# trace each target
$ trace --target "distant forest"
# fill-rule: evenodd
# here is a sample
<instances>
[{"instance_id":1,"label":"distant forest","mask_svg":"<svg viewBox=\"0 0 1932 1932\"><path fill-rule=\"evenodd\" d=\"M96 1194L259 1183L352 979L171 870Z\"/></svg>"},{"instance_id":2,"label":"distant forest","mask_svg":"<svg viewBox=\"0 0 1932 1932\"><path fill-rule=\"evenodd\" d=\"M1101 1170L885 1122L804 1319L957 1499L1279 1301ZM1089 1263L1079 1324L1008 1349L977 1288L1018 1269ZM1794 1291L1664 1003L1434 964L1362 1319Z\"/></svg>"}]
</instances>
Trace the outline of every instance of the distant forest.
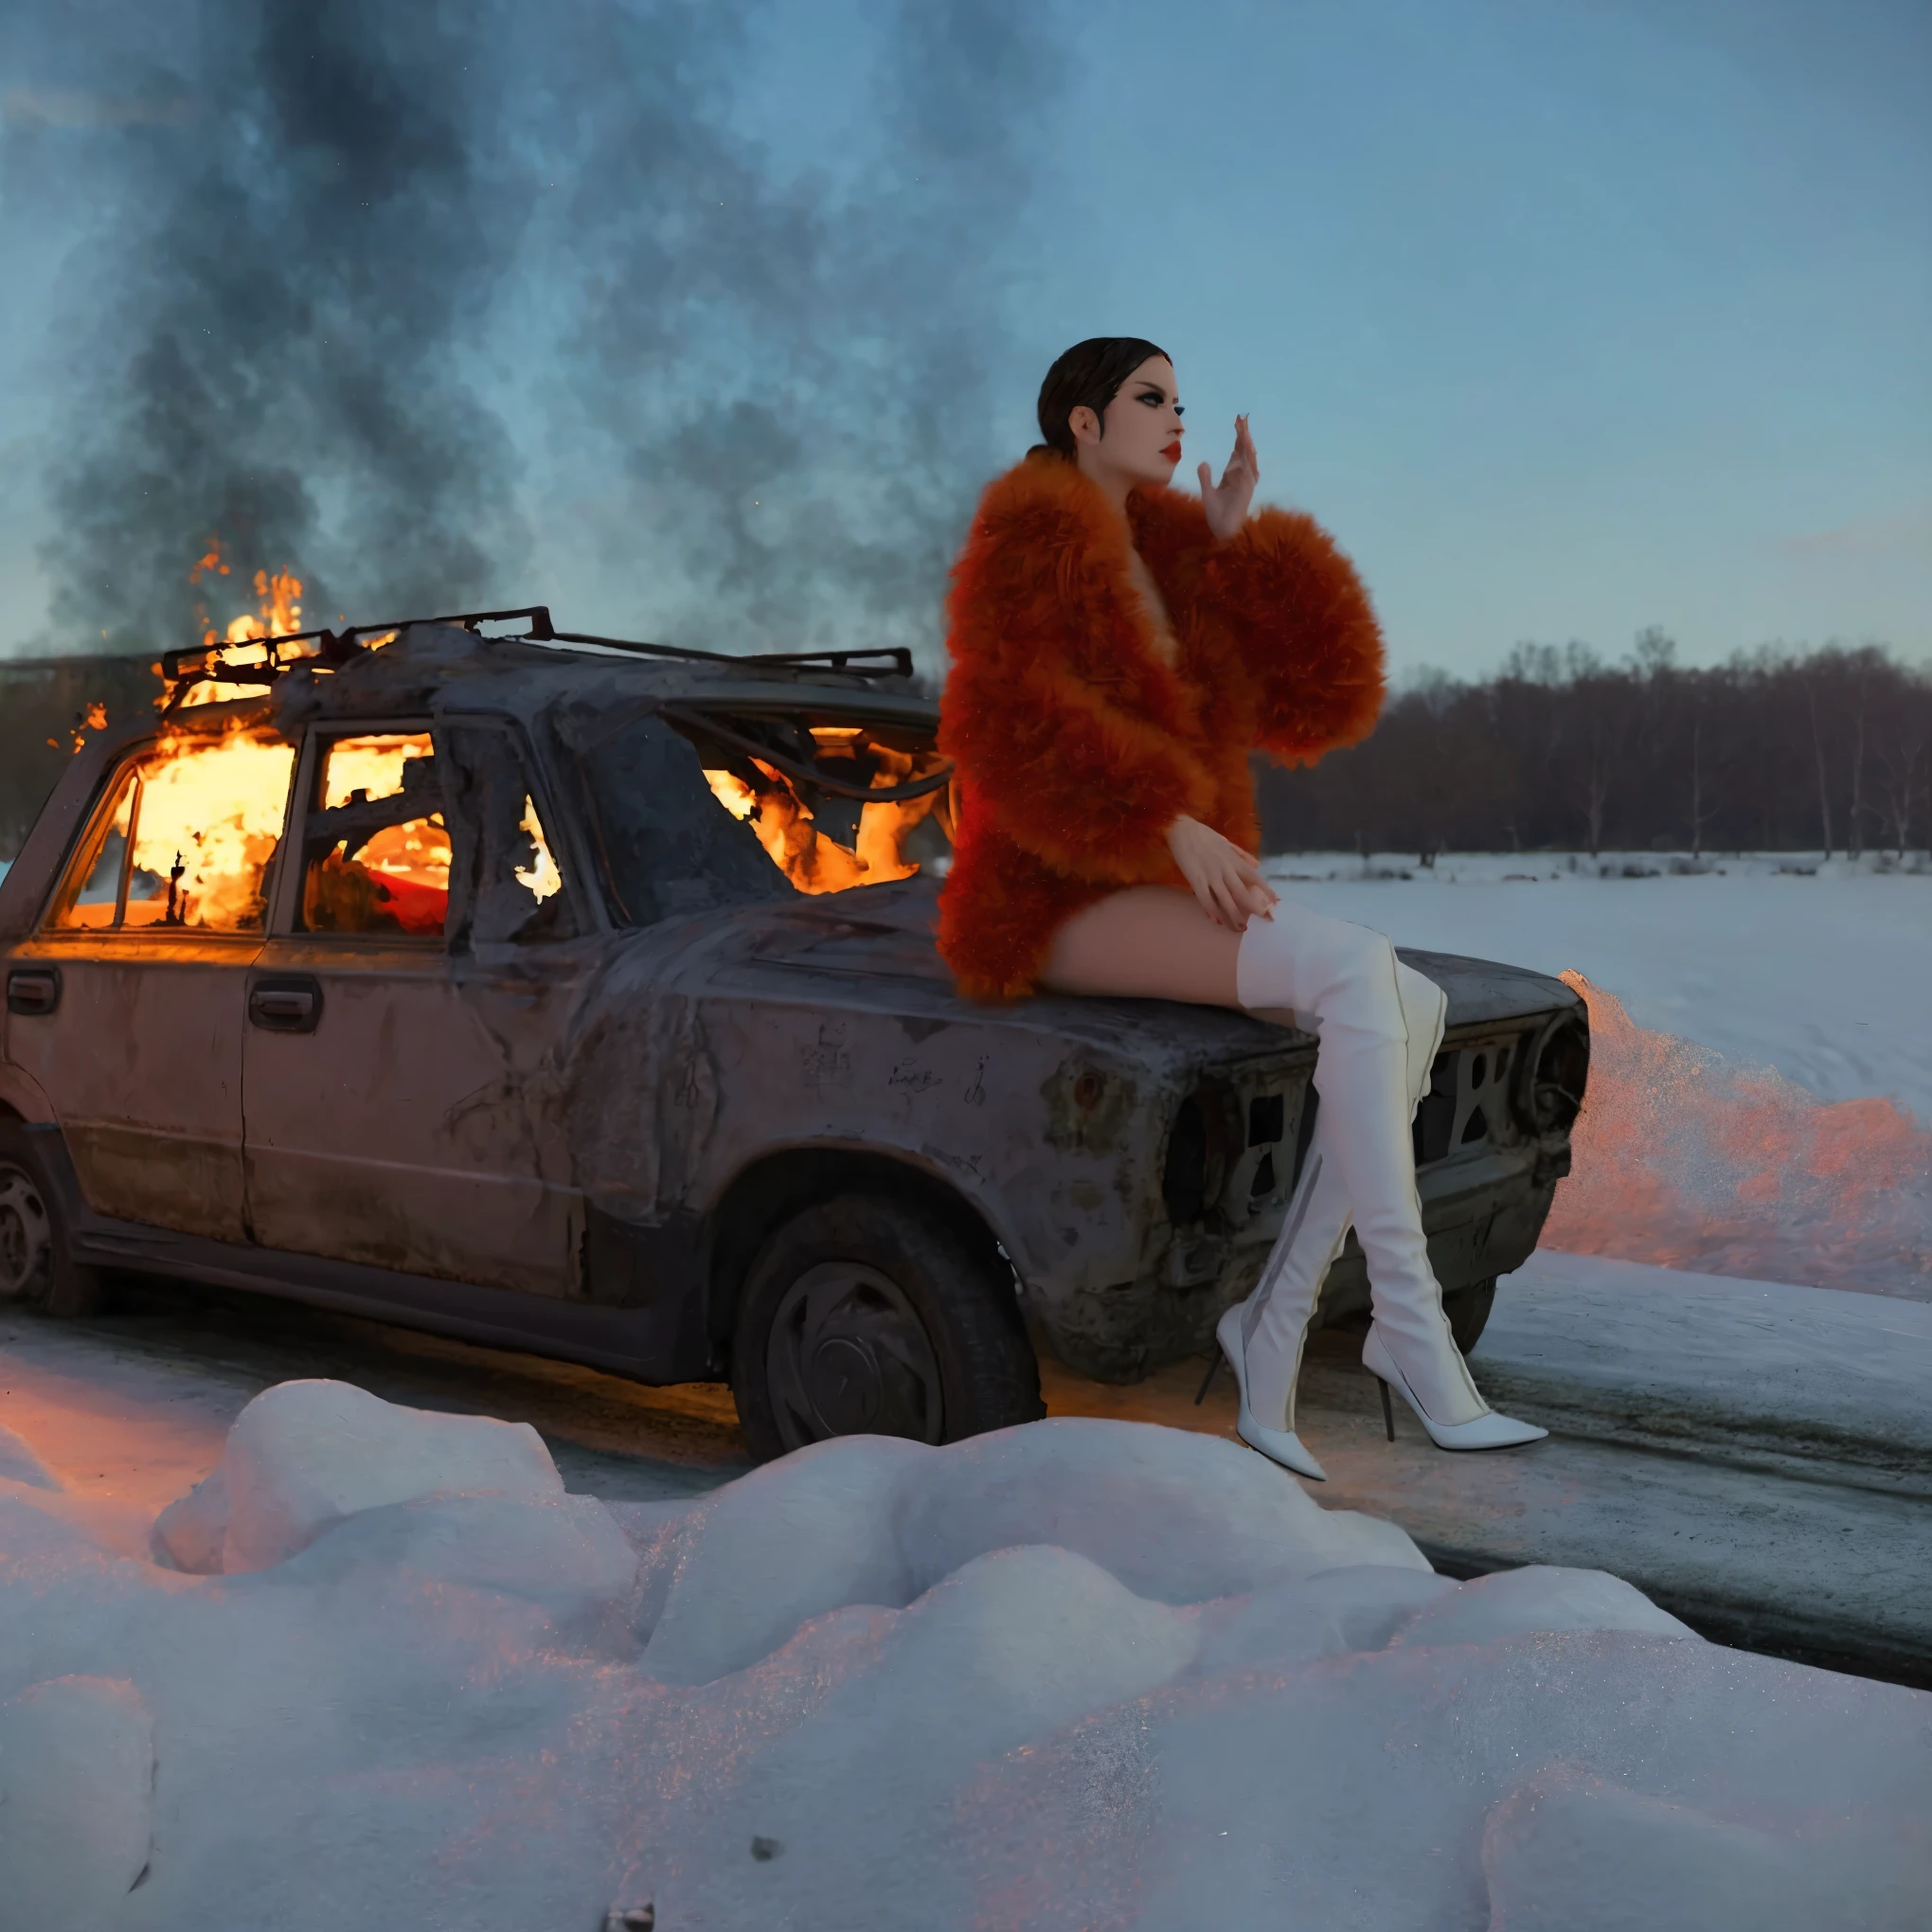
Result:
<instances>
[{"instance_id":1,"label":"distant forest","mask_svg":"<svg viewBox=\"0 0 1932 1932\"><path fill-rule=\"evenodd\" d=\"M1369 740L1310 769L1288 772L1256 760L1265 850L1333 850L1416 853L1425 863L1441 850L1582 850L1905 851L1932 845L1932 672L1902 665L1879 647L1761 653L1704 671L1679 667L1672 640L1653 629L1621 664L1605 663L1583 647L1518 646L1499 674L1479 683L1430 676L1392 699ZM15 851L97 703L116 724L152 707L159 687L144 658L0 659L0 859Z\"/></svg>"},{"instance_id":2,"label":"distant forest","mask_svg":"<svg viewBox=\"0 0 1932 1932\"><path fill-rule=\"evenodd\" d=\"M1607 663L1584 647L1518 646L1497 675L1477 683L1433 675L1391 699L1370 739L1307 770L1284 771L1256 760L1265 851L1332 850L1415 853L1426 865L1440 850L1660 850L1696 853L1750 850L1902 852L1932 844L1932 672L1901 664L1880 647L1827 648L1800 655L1770 649L1708 670L1679 667L1673 641L1655 628L1640 635L1624 663Z\"/></svg>"},{"instance_id":3,"label":"distant forest","mask_svg":"<svg viewBox=\"0 0 1932 1932\"><path fill-rule=\"evenodd\" d=\"M0 861L12 858L76 746L78 734L88 728L91 707L117 726L138 712L152 712L162 688L149 657L75 655L67 658L0 659Z\"/></svg>"}]
</instances>

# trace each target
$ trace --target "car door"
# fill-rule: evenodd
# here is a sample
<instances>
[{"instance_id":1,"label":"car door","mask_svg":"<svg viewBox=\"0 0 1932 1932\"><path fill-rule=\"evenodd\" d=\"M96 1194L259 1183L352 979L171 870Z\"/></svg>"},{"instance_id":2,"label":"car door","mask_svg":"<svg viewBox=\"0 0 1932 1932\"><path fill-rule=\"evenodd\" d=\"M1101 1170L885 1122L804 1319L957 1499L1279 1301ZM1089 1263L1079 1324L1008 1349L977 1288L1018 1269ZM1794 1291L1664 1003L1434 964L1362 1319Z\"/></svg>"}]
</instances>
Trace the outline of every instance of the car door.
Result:
<instances>
[{"instance_id":1,"label":"car door","mask_svg":"<svg viewBox=\"0 0 1932 1932\"><path fill-rule=\"evenodd\" d=\"M8 973L9 1054L49 1095L88 1204L102 1214L238 1243L247 1238L242 1161L242 1028L248 973L260 948L296 753L286 738L224 714L199 721L189 714L129 754L116 768L32 939L16 950Z\"/></svg>"},{"instance_id":2,"label":"car door","mask_svg":"<svg viewBox=\"0 0 1932 1932\"><path fill-rule=\"evenodd\" d=\"M581 940L579 904L552 857L522 742L507 724L410 721L313 731L304 751L288 872L268 939L251 972L243 1057L247 1209L257 1239L269 1247L558 1297L579 1290L583 1209L551 1103L557 1052L595 949Z\"/></svg>"}]
</instances>

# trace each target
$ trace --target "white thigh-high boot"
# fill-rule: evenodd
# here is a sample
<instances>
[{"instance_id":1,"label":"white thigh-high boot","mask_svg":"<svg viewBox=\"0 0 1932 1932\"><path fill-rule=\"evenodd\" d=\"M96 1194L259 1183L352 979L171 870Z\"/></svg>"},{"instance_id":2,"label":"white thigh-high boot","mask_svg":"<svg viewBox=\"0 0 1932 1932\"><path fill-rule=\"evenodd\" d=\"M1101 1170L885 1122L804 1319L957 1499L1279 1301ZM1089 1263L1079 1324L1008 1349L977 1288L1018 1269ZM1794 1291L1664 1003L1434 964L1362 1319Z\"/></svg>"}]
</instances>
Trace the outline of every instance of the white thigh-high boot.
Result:
<instances>
[{"instance_id":1,"label":"white thigh-high boot","mask_svg":"<svg viewBox=\"0 0 1932 1932\"><path fill-rule=\"evenodd\" d=\"M1246 1440L1304 1476L1326 1476L1294 1433L1296 1390L1308 1328L1323 1281L1344 1243L1351 1219L1349 1198L1333 1151L1331 1110L1324 1103L1281 1228L1250 1297L1225 1315L1216 1334L1236 1372L1243 1404L1237 1430ZM1446 1017L1446 998L1433 982L1398 961L1395 972L1404 1034L1404 1093L1409 1118L1425 1089ZM1321 1029L1318 1015L1283 1010L1280 1022Z\"/></svg>"},{"instance_id":2,"label":"white thigh-high boot","mask_svg":"<svg viewBox=\"0 0 1932 1932\"><path fill-rule=\"evenodd\" d=\"M1450 1333L1422 1230L1408 1127L1421 1083L1410 1072L1416 1059L1425 1071L1439 1043L1442 1008L1405 985L1390 942L1367 929L1282 903L1272 917L1250 920L1238 955L1238 996L1244 1009L1292 1008L1317 1020L1320 1044L1314 1079L1322 1102L1315 1137L1340 1190L1363 1248L1370 1279L1373 1320L1364 1349L1364 1365L1406 1397L1434 1440L1443 1447L1495 1447L1537 1439L1547 1432L1491 1412L1477 1392ZM1316 1172L1307 1179L1309 1214L1283 1226L1297 1280L1314 1258L1315 1290L1338 1243L1331 1195ZM1331 1208L1323 1224L1313 1219L1318 1200ZM1280 1326L1292 1320L1293 1303L1283 1300ZM1422 1038L1418 1007L1431 1007Z\"/></svg>"}]
</instances>

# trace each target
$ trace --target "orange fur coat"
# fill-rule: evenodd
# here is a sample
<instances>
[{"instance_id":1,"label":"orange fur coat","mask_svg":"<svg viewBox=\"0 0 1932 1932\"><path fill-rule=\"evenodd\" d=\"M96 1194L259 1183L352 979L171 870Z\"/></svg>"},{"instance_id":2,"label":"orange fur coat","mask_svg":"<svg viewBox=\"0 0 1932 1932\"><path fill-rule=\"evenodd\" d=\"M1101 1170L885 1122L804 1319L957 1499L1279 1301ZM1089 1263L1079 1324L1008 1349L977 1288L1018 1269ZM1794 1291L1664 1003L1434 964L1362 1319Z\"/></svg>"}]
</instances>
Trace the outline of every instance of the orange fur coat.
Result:
<instances>
[{"instance_id":1,"label":"orange fur coat","mask_svg":"<svg viewBox=\"0 0 1932 1932\"><path fill-rule=\"evenodd\" d=\"M1260 510L1229 543L1216 544L1198 499L1172 490L1136 492L1128 503L1134 542L1165 600L1180 653L1176 671L1161 661L1151 622L1130 579L1126 538L1097 489L1070 461L1040 453L989 485L954 571L948 608L951 670L941 703L940 746L959 767L956 855L939 899L939 947L966 994L1009 999L1032 991L1059 924L1073 912L1129 884L1184 885L1164 837L1177 814L1195 816L1252 851L1259 834L1248 756L1258 746L1283 762L1303 763L1368 734L1384 690L1382 637L1360 577L1321 528L1301 512Z\"/></svg>"}]
</instances>

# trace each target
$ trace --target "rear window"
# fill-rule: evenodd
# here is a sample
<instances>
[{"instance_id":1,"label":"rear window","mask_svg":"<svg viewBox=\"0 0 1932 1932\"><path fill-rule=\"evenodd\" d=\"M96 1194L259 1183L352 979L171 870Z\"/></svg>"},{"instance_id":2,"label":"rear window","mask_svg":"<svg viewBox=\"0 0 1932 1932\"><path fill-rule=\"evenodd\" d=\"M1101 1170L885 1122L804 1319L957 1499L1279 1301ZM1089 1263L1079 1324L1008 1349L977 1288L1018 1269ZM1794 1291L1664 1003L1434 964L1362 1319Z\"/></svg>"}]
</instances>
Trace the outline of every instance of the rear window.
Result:
<instances>
[{"instance_id":1,"label":"rear window","mask_svg":"<svg viewBox=\"0 0 1932 1932\"><path fill-rule=\"evenodd\" d=\"M614 724L586 710L564 722L584 777L590 814L619 918L642 925L673 914L888 883L945 864L953 821L948 768L926 733L836 716L742 715L666 707Z\"/></svg>"}]
</instances>

